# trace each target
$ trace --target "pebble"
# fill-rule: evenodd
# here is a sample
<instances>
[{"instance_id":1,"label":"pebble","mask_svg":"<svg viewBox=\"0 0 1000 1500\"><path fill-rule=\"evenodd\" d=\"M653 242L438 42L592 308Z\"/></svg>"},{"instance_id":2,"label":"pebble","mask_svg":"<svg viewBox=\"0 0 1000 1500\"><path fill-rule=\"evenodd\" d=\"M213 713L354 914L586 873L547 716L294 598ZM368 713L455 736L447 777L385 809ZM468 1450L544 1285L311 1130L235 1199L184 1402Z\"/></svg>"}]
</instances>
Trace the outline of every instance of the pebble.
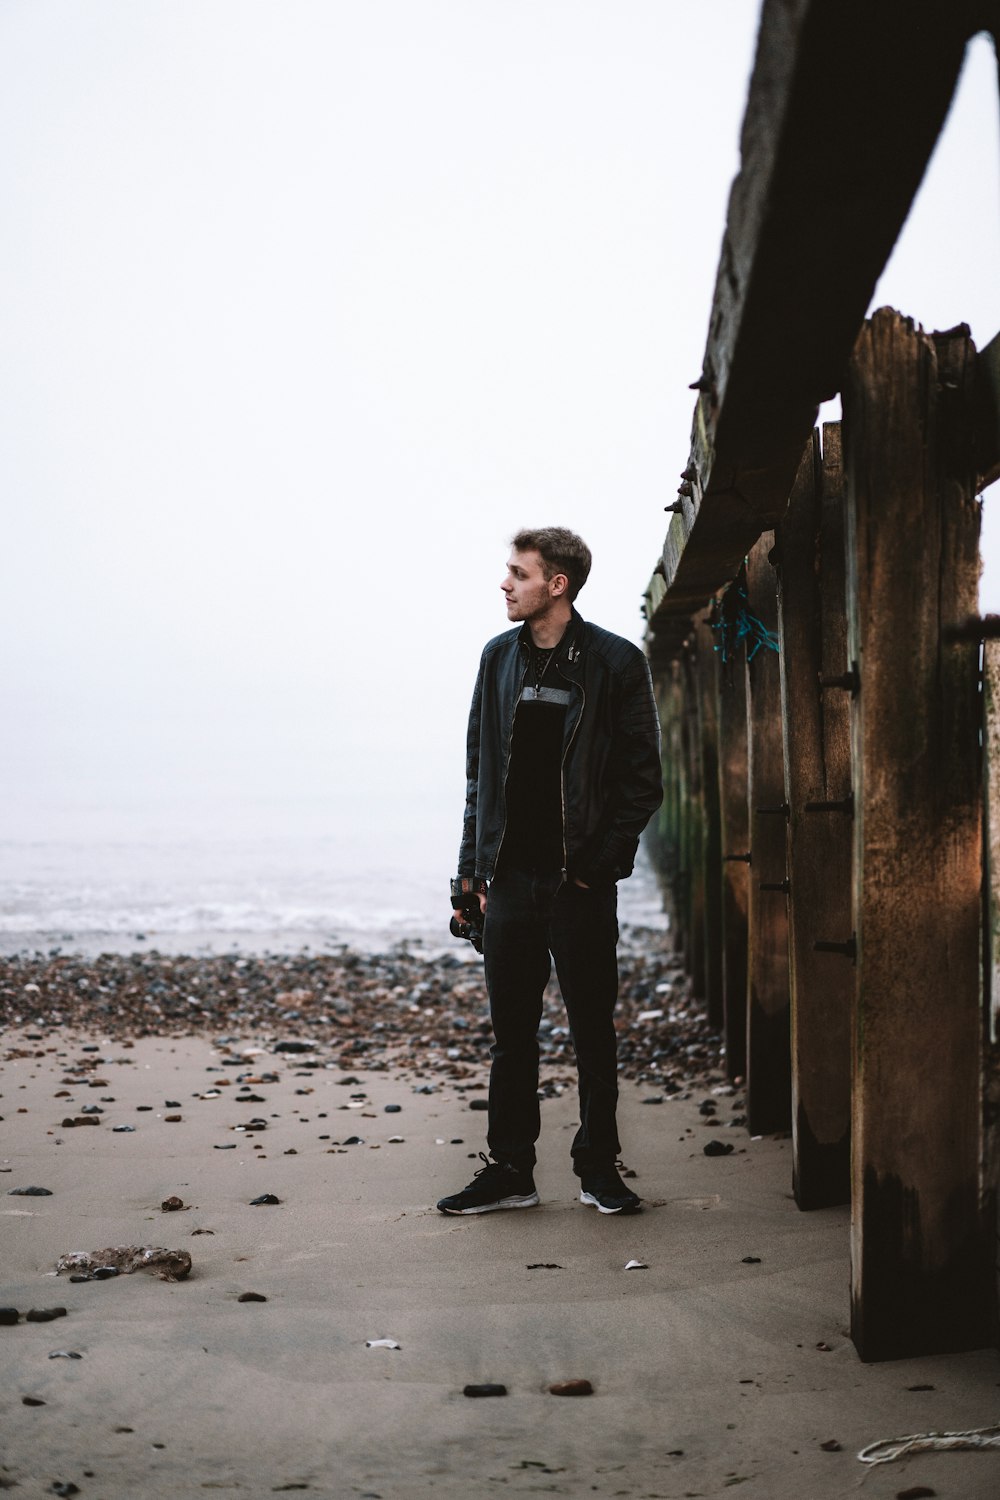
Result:
<instances>
[{"instance_id":1,"label":"pebble","mask_svg":"<svg viewBox=\"0 0 1000 1500\"><path fill-rule=\"evenodd\" d=\"M255 1198L250 1201L250 1206L261 1206L278 1205L281 1201L277 1196L271 1193L264 1193Z\"/></svg>"},{"instance_id":2,"label":"pebble","mask_svg":"<svg viewBox=\"0 0 1000 1500\"><path fill-rule=\"evenodd\" d=\"M379 1338L381 1339L366 1340L366 1348L384 1348L392 1350L397 1350L401 1349L401 1345L396 1341L390 1338Z\"/></svg>"},{"instance_id":3,"label":"pebble","mask_svg":"<svg viewBox=\"0 0 1000 1500\"><path fill-rule=\"evenodd\" d=\"M466 1384L463 1389L463 1395L467 1397L498 1397L507 1395L507 1388L504 1384L494 1383L483 1383L479 1384Z\"/></svg>"},{"instance_id":4,"label":"pebble","mask_svg":"<svg viewBox=\"0 0 1000 1500\"><path fill-rule=\"evenodd\" d=\"M19 1313L17 1309L12 1307L0 1307L0 1326L13 1326L17 1324L19 1320Z\"/></svg>"},{"instance_id":5,"label":"pebble","mask_svg":"<svg viewBox=\"0 0 1000 1500\"><path fill-rule=\"evenodd\" d=\"M25 1321L39 1323L53 1321L60 1317L67 1315L67 1308L60 1306L44 1309L31 1309L25 1315Z\"/></svg>"},{"instance_id":6,"label":"pebble","mask_svg":"<svg viewBox=\"0 0 1000 1500\"><path fill-rule=\"evenodd\" d=\"M68 1359L78 1360L83 1358L82 1354L71 1350L54 1350L47 1355L49 1359L65 1358Z\"/></svg>"},{"instance_id":7,"label":"pebble","mask_svg":"<svg viewBox=\"0 0 1000 1500\"><path fill-rule=\"evenodd\" d=\"M469 1101L469 1110L486 1111L489 1107L488 1099L479 1098L475 1098Z\"/></svg>"},{"instance_id":8,"label":"pebble","mask_svg":"<svg viewBox=\"0 0 1000 1500\"><path fill-rule=\"evenodd\" d=\"M714 1139L706 1143L703 1148L703 1152L706 1156L713 1157L717 1157L730 1154L735 1150L734 1145L730 1142L724 1143Z\"/></svg>"},{"instance_id":9,"label":"pebble","mask_svg":"<svg viewBox=\"0 0 1000 1500\"><path fill-rule=\"evenodd\" d=\"M525 1267L530 1270L537 1269L564 1269L564 1267L557 1263L530 1263Z\"/></svg>"},{"instance_id":10,"label":"pebble","mask_svg":"<svg viewBox=\"0 0 1000 1500\"><path fill-rule=\"evenodd\" d=\"M761 1264L761 1257L749 1255L742 1258L742 1264Z\"/></svg>"},{"instance_id":11,"label":"pebble","mask_svg":"<svg viewBox=\"0 0 1000 1500\"><path fill-rule=\"evenodd\" d=\"M71 1482L54 1481L50 1488L50 1492L58 1496L66 1497L75 1495L79 1493L79 1488L75 1483Z\"/></svg>"},{"instance_id":12,"label":"pebble","mask_svg":"<svg viewBox=\"0 0 1000 1500\"><path fill-rule=\"evenodd\" d=\"M833 1452L842 1451L842 1445L835 1439L831 1439L823 1442L819 1445L822 1451Z\"/></svg>"},{"instance_id":13,"label":"pebble","mask_svg":"<svg viewBox=\"0 0 1000 1500\"><path fill-rule=\"evenodd\" d=\"M43 1187L35 1186L26 1186L8 1190L8 1195L17 1196L51 1196L53 1191Z\"/></svg>"},{"instance_id":14,"label":"pebble","mask_svg":"<svg viewBox=\"0 0 1000 1500\"><path fill-rule=\"evenodd\" d=\"M128 1124L112 1126L113 1133L135 1133L135 1127Z\"/></svg>"},{"instance_id":15,"label":"pebble","mask_svg":"<svg viewBox=\"0 0 1000 1500\"><path fill-rule=\"evenodd\" d=\"M392 1114L401 1112L402 1108L403 1107L398 1104L391 1103L384 1106L384 1112Z\"/></svg>"},{"instance_id":16,"label":"pebble","mask_svg":"<svg viewBox=\"0 0 1000 1500\"><path fill-rule=\"evenodd\" d=\"M402 1059L409 1068L434 1067L436 1083L426 1083L418 1071L412 1081L418 1090L436 1094L451 1081L466 1083L485 1062L491 1036L481 969L461 957L397 947L384 954L361 954L345 947L334 952L250 956L234 961L231 955L169 956L150 950L88 958L60 951L5 957L5 975L15 992L35 984L48 1012L59 1015L66 1028L96 1026L108 1041L81 1053L96 1078L112 1059L102 1056L110 1043L124 1043L137 1035L190 1036L194 1020L241 1053L219 1061L236 1065L247 1083L268 1076L255 1071L242 1038L257 1028L263 1041L256 1054L292 1055L313 1066L335 1059L347 1073L360 1065L385 1071ZM719 1038L691 993L663 931L629 926L619 947L619 1073L672 1096L688 1088L706 1092L719 1083ZM543 1062L565 1068L564 1085L576 1075L557 984L547 992L539 1043ZM293 1005L304 1034L275 1033L276 1018L290 1005L278 997L297 994ZM197 1013L189 1001L198 993Z\"/></svg>"},{"instance_id":17,"label":"pebble","mask_svg":"<svg viewBox=\"0 0 1000 1500\"><path fill-rule=\"evenodd\" d=\"M182 1116L178 1114L164 1115L164 1123L178 1123L182 1122Z\"/></svg>"},{"instance_id":18,"label":"pebble","mask_svg":"<svg viewBox=\"0 0 1000 1500\"><path fill-rule=\"evenodd\" d=\"M237 1148L235 1143L227 1143L225 1144L215 1144L213 1149L222 1150L235 1150Z\"/></svg>"},{"instance_id":19,"label":"pebble","mask_svg":"<svg viewBox=\"0 0 1000 1500\"><path fill-rule=\"evenodd\" d=\"M265 1303L268 1299L265 1295L254 1292L244 1292L238 1296L237 1301L241 1303Z\"/></svg>"},{"instance_id":20,"label":"pebble","mask_svg":"<svg viewBox=\"0 0 1000 1500\"><path fill-rule=\"evenodd\" d=\"M43 1399L27 1395L22 1396L22 1404L31 1407L39 1407L47 1404Z\"/></svg>"},{"instance_id":21,"label":"pebble","mask_svg":"<svg viewBox=\"0 0 1000 1500\"><path fill-rule=\"evenodd\" d=\"M917 1485L898 1492L896 1495L896 1500L931 1500L931 1497L936 1497L937 1493L934 1489L923 1485Z\"/></svg>"},{"instance_id":22,"label":"pebble","mask_svg":"<svg viewBox=\"0 0 1000 1500\"><path fill-rule=\"evenodd\" d=\"M182 1199L175 1195L167 1198L161 1202L161 1210L165 1212L170 1212L183 1210L185 1206Z\"/></svg>"},{"instance_id":23,"label":"pebble","mask_svg":"<svg viewBox=\"0 0 1000 1500\"><path fill-rule=\"evenodd\" d=\"M549 1387L549 1393L558 1396L587 1396L593 1394L593 1388L591 1382L585 1379L572 1379L553 1383Z\"/></svg>"}]
</instances>

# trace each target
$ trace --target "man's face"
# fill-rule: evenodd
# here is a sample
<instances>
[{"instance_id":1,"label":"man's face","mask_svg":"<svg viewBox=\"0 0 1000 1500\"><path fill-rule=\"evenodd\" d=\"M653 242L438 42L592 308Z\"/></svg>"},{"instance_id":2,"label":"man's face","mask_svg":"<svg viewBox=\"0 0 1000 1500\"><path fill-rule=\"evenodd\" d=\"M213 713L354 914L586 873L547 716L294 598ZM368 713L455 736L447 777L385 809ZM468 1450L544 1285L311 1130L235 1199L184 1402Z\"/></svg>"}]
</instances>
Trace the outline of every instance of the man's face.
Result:
<instances>
[{"instance_id":1,"label":"man's face","mask_svg":"<svg viewBox=\"0 0 1000 1500\"><path fill-rule=\"evenodd\" d=\"M507 614L510 621L532 621L543 617L552 607L556 599L565 595L565 576L557 573L552 579L546 579L540 555L536 550L520 551L513 549L508 560L506 576L501 585L506 601Z\"/></svg>"}]
</instances>

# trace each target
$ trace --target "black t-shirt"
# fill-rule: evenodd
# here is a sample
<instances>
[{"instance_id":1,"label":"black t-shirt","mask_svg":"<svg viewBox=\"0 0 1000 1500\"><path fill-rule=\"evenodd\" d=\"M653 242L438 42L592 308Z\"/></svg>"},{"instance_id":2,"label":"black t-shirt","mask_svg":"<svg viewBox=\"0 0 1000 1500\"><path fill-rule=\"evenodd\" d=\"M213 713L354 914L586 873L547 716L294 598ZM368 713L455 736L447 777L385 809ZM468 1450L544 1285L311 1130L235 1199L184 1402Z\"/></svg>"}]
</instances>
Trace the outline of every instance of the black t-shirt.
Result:
<instances>
[{"instance_id":1,"label":"black t-shirt","mask_svg":"<svg viewBox=\"0 0 1000 1500\"><path fill-rule=\"evenodd\" d=\"M552 661L557 650L539 651L532 643L530 664L515 713L506 788L506 825L500 852L500 867L555 872L562 868L564 855L561 778L561 768L565 715L571 696L564 680L556 675Z\"/></svg>"}]
</instances>

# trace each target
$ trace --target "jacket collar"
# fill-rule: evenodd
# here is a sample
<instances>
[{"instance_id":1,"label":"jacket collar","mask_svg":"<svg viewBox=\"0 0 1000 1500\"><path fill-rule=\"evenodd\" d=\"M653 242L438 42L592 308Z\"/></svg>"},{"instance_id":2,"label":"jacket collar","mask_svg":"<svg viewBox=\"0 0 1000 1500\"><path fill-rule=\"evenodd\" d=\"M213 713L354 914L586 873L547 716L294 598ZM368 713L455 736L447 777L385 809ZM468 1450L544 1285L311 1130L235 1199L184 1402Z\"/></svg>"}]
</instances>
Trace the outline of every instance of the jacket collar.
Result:
<instances>
[{"instance_id":1,"label":"jacket collar","mask_svg":"<svg viewBox=\"0 0 1000 1500\"><path fill-rule=\"evenodd\" d=\"M585 622L573 606L570 620L557 647L555 664L565 676L575 677L580 669L585 626ZM530 652L532 642L529 623L525 622L517 637L518 646Z\"/></svg>"}]
</instances>

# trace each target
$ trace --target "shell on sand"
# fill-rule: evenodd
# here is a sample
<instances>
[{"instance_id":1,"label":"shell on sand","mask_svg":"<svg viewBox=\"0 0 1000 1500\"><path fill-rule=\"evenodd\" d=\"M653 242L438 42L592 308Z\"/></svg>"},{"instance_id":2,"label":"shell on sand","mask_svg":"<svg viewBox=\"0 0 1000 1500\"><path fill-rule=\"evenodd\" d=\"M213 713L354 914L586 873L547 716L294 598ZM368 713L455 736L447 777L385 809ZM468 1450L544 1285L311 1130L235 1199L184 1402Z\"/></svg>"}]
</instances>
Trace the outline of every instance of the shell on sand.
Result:
<instances>
[{"instance_id":1,"label":"shell on sand","mask_svg":"<svg viewBox=\"0 0 1000 1500\"><path fill-rule=\"evenodd\" d=\"M176 1281L184 1278L190 1273L192 1265L191 1257L187 1252L159 1247L125 1246L108 1248L89 1252L75 1251L61 1255L56 1264L56 1273L91 1273L100 1267L113 1267L123 1274L146 1270L167 1281Z\"/></svg>"}]
</instances>

